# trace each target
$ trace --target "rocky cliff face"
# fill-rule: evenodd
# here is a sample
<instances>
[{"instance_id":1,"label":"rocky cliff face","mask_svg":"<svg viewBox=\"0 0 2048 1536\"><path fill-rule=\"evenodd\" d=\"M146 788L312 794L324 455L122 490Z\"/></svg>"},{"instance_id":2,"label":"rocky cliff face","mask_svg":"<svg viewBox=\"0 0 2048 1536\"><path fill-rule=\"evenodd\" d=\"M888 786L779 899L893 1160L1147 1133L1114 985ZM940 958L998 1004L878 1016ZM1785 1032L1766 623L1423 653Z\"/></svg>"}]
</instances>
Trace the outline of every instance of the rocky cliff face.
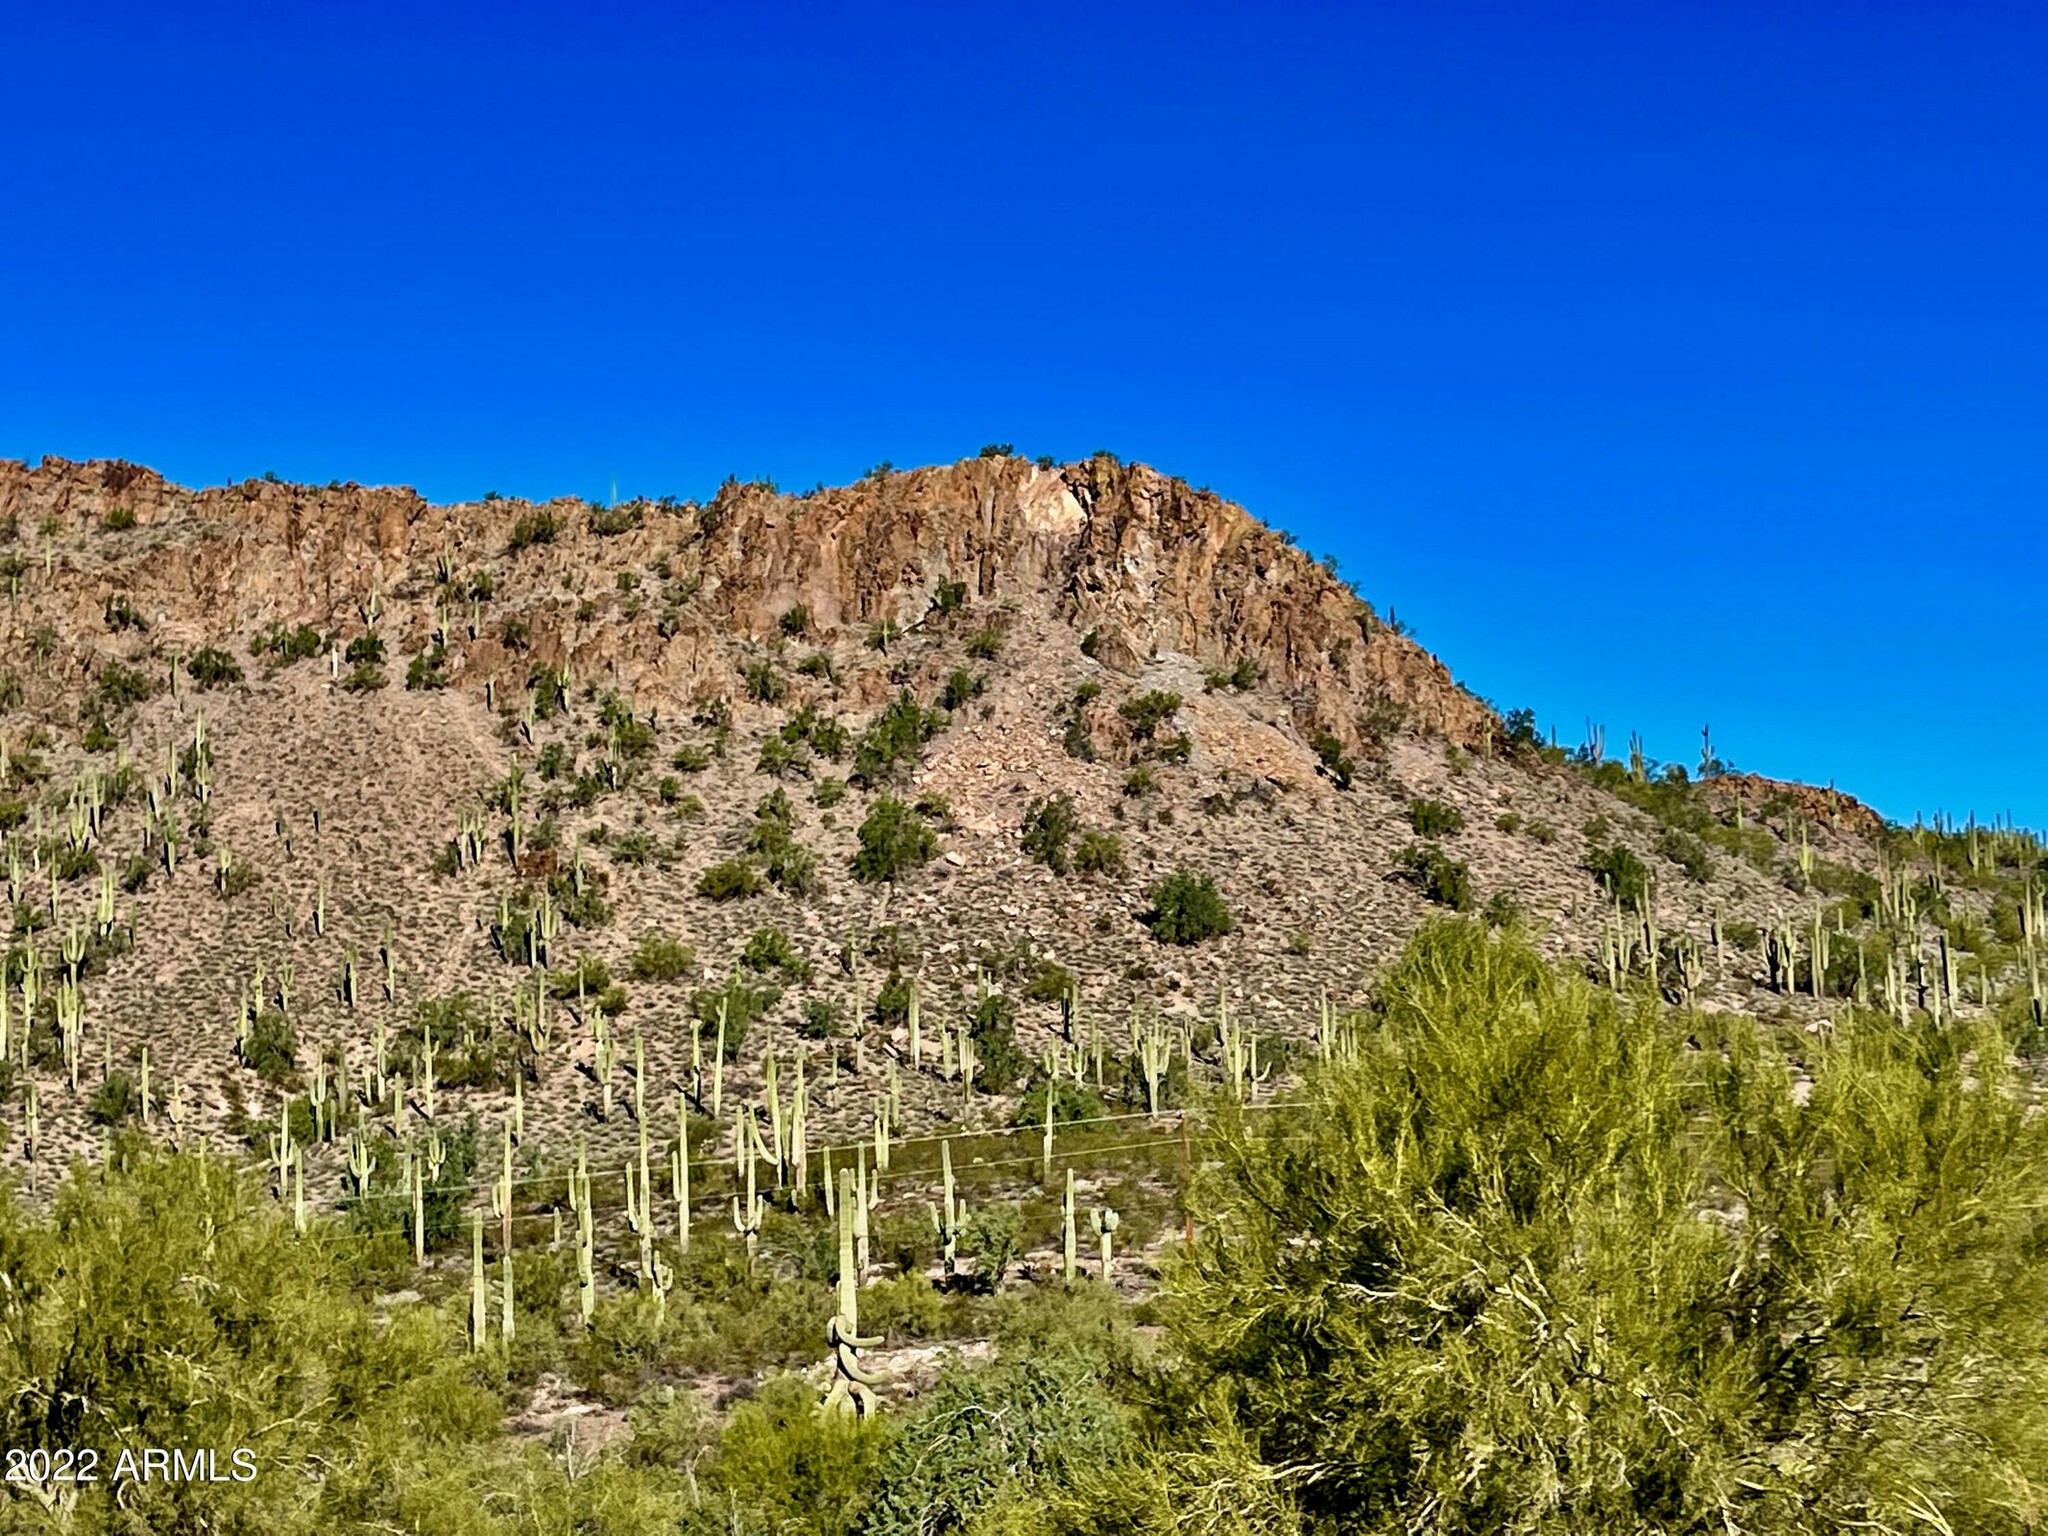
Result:
<instances>
[{"instance_id":1,"label":"rocky cliff face","mask_svg":"<svg viewBox=\"0 0 2048 1536\"><path fill-rule=\"evenodd\" d=\"M534 659L612 678L644 699L686 698L732 686L731 643L774 636L781 616L800 604L820 632L920 625L957 581L977 599L1049 607L1103 663L1128 673L1167 653L1226 670L1249 658L1306 734L1326 730L1353 749L1400 726L1476 746L1492 728L1492 716L1432 655L1383 626L1345 585L1238 506L1145 467L1103 458L1051 469L1004 457L869 477L853 485L792 497L762 485L727 484L709 503L638 503L607 516L579 501L431 504L407 488L315 487L260 481L193 492L127 462L0 461L0 520L17 524L16 561L53 560L52 585L77 612L58 629L64 644L98 632L97 610L118 592L173 646L224 645L272 622L329 628L375 601L402 646L421 647L436 627L464 624L467 604L437 580L444 570L491 563L502 597L524 597L525 653L515 658L489 629L460 649L457 680L523 676ZM588 585L600 539L604 566L664 573L666 598L593 605ZM515 532L553 524L552 534L515 550Z\"/></svg>"}]
</instances>

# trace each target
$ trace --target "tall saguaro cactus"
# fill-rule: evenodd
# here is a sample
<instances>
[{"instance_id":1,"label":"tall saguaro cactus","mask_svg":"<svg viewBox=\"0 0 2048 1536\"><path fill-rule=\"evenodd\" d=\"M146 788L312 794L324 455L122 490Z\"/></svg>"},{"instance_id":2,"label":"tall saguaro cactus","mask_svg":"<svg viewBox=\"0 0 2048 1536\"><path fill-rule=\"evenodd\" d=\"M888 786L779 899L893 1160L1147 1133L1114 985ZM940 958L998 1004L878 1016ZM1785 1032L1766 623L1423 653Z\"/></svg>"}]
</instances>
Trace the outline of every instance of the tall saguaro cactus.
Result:
<instances>
[{"instance_id":1,"label":"tall saguaro cactus","mask_svg":"<svg viewBox=\"0 0 2048 1536\"><path fill-rule=\"evenodd\" d=\"M863 1417L878 1410L881 1403L874 1390L882 1380L861 1367L857 1351L880 1346L881 1337L862 1337L858 1330L858 1271L855 1264L854 1211L859 1199L853 1187L854 1171L842 1168L839 1172L838 1211L839 1246L836 1309L827 1326L827 1338L833 1352L835 1377L822 1406L827 1413L850 1413Z\"/></svg>"}]
</instances>

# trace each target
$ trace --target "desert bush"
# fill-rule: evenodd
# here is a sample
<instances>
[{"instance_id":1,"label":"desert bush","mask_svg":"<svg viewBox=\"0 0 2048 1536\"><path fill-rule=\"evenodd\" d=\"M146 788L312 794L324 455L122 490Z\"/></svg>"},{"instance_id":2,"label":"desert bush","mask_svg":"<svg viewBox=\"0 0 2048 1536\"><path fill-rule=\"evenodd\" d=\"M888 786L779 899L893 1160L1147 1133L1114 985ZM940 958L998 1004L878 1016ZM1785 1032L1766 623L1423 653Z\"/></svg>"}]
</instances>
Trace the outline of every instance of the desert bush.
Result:
<instances>
[{"instance_id":1,"label":"desert bush","mask_svg":"<svg viewBox=\"0 0 2048 1536\"><path fill-rule=\"evenodd\" d=\"M747 696L757 702L772 704L781 703L787 696L788 684L771 660L761 659L747 664L743 670L743 680Z\"/></svg>"},{"instance_id":2,"label":"desert bush","mask_svg":"<svg viewBox=\"0 0 2048 1536\"><path fill-rule=\"evenodd\" d=\"M728 1060L737 1059L750 1025L780 999L780 990L768 983L749 983L739 972L734 972L721 986L698 990L692 997L692 1014L709 1028L716 1028L722 1003L724 1007L726 1024L725 1055Z\"/></svg>"},{"instance_id":3,"label":"desert bush","mask_svg":"<svg viewBox=\"0 0 2048 1536\"><path fill-rule=\"evenodd\" d=\"M283 1011L264 1009L257 1013L240 1048L241 1061L267 1082L278 1084L290 1081L295 1071L298 1043L294 1027Z\"/></svg>"},{"instance_id":4,"label":"desert bush","mask_svg":"<svg viewBox=\"0 0 2048 1536\"><path fill-rule=\"evenodd\" d=\"M947 723L943 712L921 708L907 690L902 690L864 733L855 749L853 780L865 787L876 787L890 780L916 762L923 746Z\"/></svg>"},{"instance_id":5,"label":"desert bush","mask_svg":"<svg viewBox=\"0 0 2048 1536\"><path fill-rule=\"evenodd\" d=\"M508 540L508 551L514 553L543 544L552 543L560 531L560 520L553 511L545 508L537 508L523 515L515 521Z\"/></svg>"},{"instance_id":6,"label":"desert bush","mask_svg":"<svg viewBox=\"0 0 2048 1536\"><path fill-rule=\"evenodd\" d=\"M1022 847L1026 855L1045 865L1056 873L1066 874L1070 867L1068 844L1078 827L1078 815L1071 795L1061 793L1035 799L1028 806L1022 829Z\"/></svg>"},{"instance_id":7,"label":"desert bush","mask_svg":"<svg viewBox=\"0 0 2048 1536\"><path fill-rule=\"evenodd\" d=\"M695 887L697 896L720 902L739 900L759 894L763 887L762 877L750 862L739 859L730 859L712 865L701 873Z\"/></svg>"},{"instance_id":8,"label":"desert bush","mask_svg":"<svg viewBox=\"0 0 2048 1536\"><path fill-rule=\"evenodd\" d=\"M694 969L695 957L692 948L673 937L651 928L642 934L628 967L628 974L635 982L664 982L680 979Z\"/></svg>"},{"instance_id":9,"label":"desert bush","mask_svg":"<svg viewBox=\"0 0 2048 1536\"><path fill-rule=\"evenodd\" d=\"M1414 799L1407 806L1407 818L1412 829L1418 836L1432 838L1453 835L1463 830L1466 821L1462 811L1451 805L1431 799Z\"/></svg>"},{"instance_id":10,"label":"desert bush","mask_svg":"<svg viewBox=\"0 0 2048 1536\"><path fill-rule=\"evenodd\" d=\"M742 949L741 963L749 969L758 972L774 971L788 981L800 981L808 978L811 968L786 933L774 926L756 929Z\"/></svg>"},{"instance_id":11,"label":"desert bush","mask_svg":"<svg viewBox=\"0 0 2048 1536\"><path fill-rule=\"evenodd\" d=\"M1395 877L1413 886L1428 900L1461 912L1470 909L1473 899L1468 867L1464 862L1453 859L1435 846L1411 844L1396 857Z\"/></svg>"},{"instance_id":12,"label":"desert bush","mask_svg":"<svg viewBox=\"0 0 2048 1536\"><path fill-rule=\"evenodd\" d=\"M916 811L893 796L878 797L858 830L859 847L852 861L852 871L856 879L866 882L894 881L929 861L937 849L936 835Z\"/></svg>"},{"instance_id":13,"label":"desert bush","mask_svg":"<svg viewBox=\"0 0 2048 1536\"><path fill-rule=\"evenodd\" d=\"M931 1533L1043 1528L1047 1510L1074 1480L1123 1456L1131 1438L1125 1418L1083 1362L1061 1352L978 1369L952 1366L919 1406L878 1462L873 1498L860 1529L863 1536L927 1536ZM984 1522L1006 1504L1015 1508L1022 1524L992 1526Z\"/></svg>"},{"instance_id":14,"label":"desert bush","mask_svg":"<svg viewBox=\"0 0 2048 1536\"><path fill-rule=\"evenodd\" d=\"M1691 879L1698 883L1706 883L1713 874L1713 863L1711 855L1700 839L1675 827L1667 827L1660 834L1654 847L1657 854L1675 864Z\"/></svg>"},{"instance_id":15,"label":"desert bush","mask_svg":"<svg viewBox=\"0 0 2048 1536\"><path fill-rule=\"evenodd\" d=\"M986 676L979 674L971 674L964 669L955 669L950 672L938 698L939 707L949 711L956 711L984 693L986 686Z\"/></svg>"},{"instance_id":16,"label":"desert bush","mask_svg":"<svg viewBox=\"0 0 2048 1536\"><path fill-rule=\"evenodd\" d=\"M1157 940L1176 945L1190 945L1231 932L1233 920L1210 876L1198 876L1183 868L1173 872L1151 890L1152 907L1145 919Z\"/></svg>"},{"instance_id":17,"label":"desert bush","mask_svg":"<svg viewBox=\"0 0 2048 1536\"><path fill-rule=\"evenodd\" d=\"M1170 719L1182 706L1184 701L1179 694L1161 690L1150 690L1125 700L1118 708L1118 713L1127 723L1134 738L1142 743L1152 740L1160 726Z\"/></svg>"},{"instance_id":18,"label":"desert bush","mask_svg":"<svg viewBox=\"0 0 2048 1536\"><path fill-rule=\"evenodd\" d=\"M1651 883L1650 872L1639 857L1625 845L1617 844L1607 848L1595 850L1589 854L1585 867L1609 897L1627 908L1639 907L1648 897Z\"/></svg>"},{"instance_id":19,"label":"desert bush","mask_svg":"<svg viewBox=\"0 0 2048 1536\"><path fill-rule=\"evenodd\" d=\"M1745 1023L1704 1053L1686 1051L1652 999L1625 1001L1548 969L1527 942L1449 919L1426 926L1378 985L1375 1020L1350 1061L1312 1071L1298 1118L1225 1121L1196 1194L1196 1249L1171 1279L1164 1313L1189 1380L1228 1383L1214 1398L1188 1393L1179 1445L1241 1439L1255 1459L1210 1496L1249 1506L1283 1465L1318 1469L1283 1481L1308 1529L1558 1532L1737 1528L1765 1534L1912 1526L1934 1509L1947 1529L2023 1531L2015 1501L2048 1497L2048 1258L2038 1247L2038 1189L2048 1169L2048 1122L2030 1118L1997 1065L1980 1076L1962 1062L2003 1060L1976 1032L1858 1020L1818 1050L1809 1099L1797 1087L1791 1051ZM1369 1288L1371 1307L1329 1307L1343 1285Z\"/></svg>"},{"instance_id":20,"label":"desert bush","mask_svg":"<svg viewBox=\"0 0 2048 1536\"><path fill-rule=\"evenodd\" d=\"M1313 739L1311 744L1323 769L1336 783L1340 789L1349 789L1353 782L1356 770L1354 761L1345 753L1341 740L1330 733L1319 733Z\"/></svg>"},{"instance_id":21,"label":"desert bush","mask_svg":"<svg viewBox=\"0 0 2048 1536\"><path fill-rule=\"evenodd\" d=\"M241 683L244 675L238 663L225 651L212 647L204 647L197 651L187 660L186 671L203 691Z\"/></svg>"},{"instance_id":22,"label":"desert bush","mask_svg":"<svg viewBox=\"0 0 2048 1536\"><path fill-rule=\"evenodd\" d=\"M1082 831L1074 856L1074 869L1085 874L1120 874L1125 870L1126 862L1123 840L1118 833L1094 829Z\"/></svg>"}]
</instances>

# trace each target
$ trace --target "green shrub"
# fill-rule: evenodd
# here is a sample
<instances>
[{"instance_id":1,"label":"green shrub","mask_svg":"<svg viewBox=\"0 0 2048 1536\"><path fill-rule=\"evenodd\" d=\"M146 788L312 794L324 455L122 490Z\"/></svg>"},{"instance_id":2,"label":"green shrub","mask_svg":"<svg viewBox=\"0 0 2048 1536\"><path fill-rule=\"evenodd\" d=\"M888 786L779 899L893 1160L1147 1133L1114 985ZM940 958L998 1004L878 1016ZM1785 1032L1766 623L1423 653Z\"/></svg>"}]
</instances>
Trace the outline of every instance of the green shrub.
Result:
<instances>
[{"instance_id":1,"label":"green shrub","mask_svg":"<svg viewBox=\"0 0 2048 1536\"><path fill-rule=\"evenodd\" d=\"M1689 878L1698 883L1706 883L1713 874L1713 863L1711 855L1701 840L1677 828L1665 828L1655 844L1655 853L1679 866Z\"/></svg>"},{"instance_id":2,"label":"green shrub","mask_svg":"<svg viewBox=\"0 0 2048 1536\"><path fill-rule=\"evenodd\" d=\"M1004 638L1001 630L991 625L976 632L966 643L965 652L972 660L993 660L999 655L1003 645Z\"/></svg>"},{"instance_id":3,"label":"green shrub","mask_svg":"<svg viewBox=\"0 0 2048 1536\"><path fill-rule=\"evenodd\" d=\"M1596 850L1589 855L1585 867L1611 899L1617 901L1625 908L1638 908L1648 899L1651 883L1650 871L1635 853L1624 845L1616 844L1609 848Z\"/></svg>"},{"instance_id":4,"label":"green shrub","mask_svg":"<svg viewBox=\"0 0 2048 1536\"><path fill-rule=\"evenodd\" d=\"M628 974L636 982L664 982L677 980L685 976L695 967L695 955L691 947L657 930L650 929L642 934L637 947L629 963Z\"/></svg>"},{"instance_id":5,"label":"green shrub","mask_svg":"<svg viewBox=\"0 0 2048 1536\"><path fill-rule=\"evenodd\" d=\"M117 662L110 662L99 673L92 694L92 705L98 713L116 714L151 697L155 686L147 675Z\"/></svg>"},{"instance_id":6,"label":"green shrub","mask_svg":"<svg viewBox=\"0 0 2048 1536\"><path fill-rule=\"evenodd\" d=\"M695 887L697 896L720 902L744 899L759 894L763 887L762 877L752 864L740 859L730 859L714 864L701 873Z\"/></svg>"},{"instance_id":7,"label":"green shrub","mask_svg":"<svg viewBox=\"0 0 2048 1536\"><path fill-rule=\"evenodd\" d=\"M900 693L863 734L855 750L853 779L865 787L877 787L916 763L922 748L946 723L941 711L923 709L906 689Z\"/></svg>"},{"instance_id":8,"label":"green shrub","mask_svg":"<svg viewBox=\"0 0 2048 1536\"><path fill-rule=\"evenodd\" d=\"M1118 833L1091 829L1082 832L1074 856L1074 868L1081 873L1113 875L1124 872L1126 863L1123 840Z\"/></svg>"},{"instance_id":9,"label":"green shrub","mask_svg":"<svg viewBox=\"0 0 2048 1536\"><path fill-rule=\"evenodd\" d=\"M116 1126L139 1114L141 1109L141 1095L136 1083L126 1072L118 1069L107 1075L88 1101L87 1114L93 1124L107 1127Z\"/></svg>"},{"instance_id":10,"label":"green shrub","mask_svg":"<svg viewBox=\"0 0 2048 1536\"><path fill-rule=\"evenodd\" d=\"M1119 707L1118 713L1128 724L1134 738L1141 742L1151 741L1158 728L1178 712L1184 701L1179 694L1161 690L1151 690L1125 700Z\"/></svg>"},{"instance_id":11,"label":"green shrub","mask_svg":"<svg viewBox=\"0 0 2048 1536\"><path fill-rule=\"evenodd\" d=\"M508 548L510 552L515 553L538 545L552 543L560 531L560 521L553 511L545 508L538 508L523 515L516 520L510 534Z\"/></svg>"},{"instance_id":12,"label":"green shrub","mask_svg":"<svg viewBox=\"0 0 2048 1536\"><path fill-rule=\"evenodd\" d=\"M786 934L774 926L756 929L742 950L741 963L751 970L758 972L775 971L791 982L809 978L811 968Z\"/></svg>"},{"instance_id":13,"label":"green shrub","mask_svg":"<svg viewBox=\"0 0 2048 1536\"><path fill-rule=\"evenodd\" d=\"M1313 738L1312 746L1324 771L1334 780L1340 789L1348 790L1352 785L1355 774L1355 763L1344 751L1342 742L1333 734L1319 733Z\"/></svg>"},{"instance_id":14,"label":"green shrub","mask_svg":"<svg viewBox=\"0 0 2048 1536\"><path fill-rule=\"evenodd\" d=\"M1130 1433L1118 1408L1084 1364L1069 1355L1054 1353L977 1369L952 1365L920 1403L878 1464L873 1497L861 1527L863 1536L933 1536L942 1532L1046 1530L1047 1510L1070 1485L1124 1455ZM996 1527L983 1522L999 1508L1012 1505L1019 1511L1018 1523ZM1105 1532L1123 1527L1101 1522L1088 1528ZM1219 1534L1234 1527L1209 1526Z\"/></svg>"},{"instance_id":15,"label":"green shrub","mask_svg":"<svg viewBox=\"0 0 2048 1536\"><path fill-rule=\"evenodd\" d=\"M770 704L780 703L786 698L788 690L787 682L769 659L761 659L747 664L743 671L743 680L748 697L758 702Z\"/></svg>"},{"instance_id":16,"label":"green shrub","mask_svg":"<svg viewBox=\"0 0 2048 1536\"><path fill-rule=\"evenodd\" d=\"M856 879L866 882L894 881L930 860L937 850L937 837L915 810L891 796L878 797L858 830L859 847L852 861L852 871Z\"/></svg>"},{"instance_id":17,"label":"green shrub","mask_svg":"<svg viewBox=\"0 0 2048 1536\"><path fill-rule=\"evenodd\" d=\"M1432 799L1417 799L1410 802L1407 809L1409 825L1418 836L1432 838L1453 835L1463 830L1466 818L1458 808Z\"/></svg>"},{"instance_id":18,"label":"green shrub","mask_svg":"<svg viewBox=\"0 0 2048 1536\"><path fill-rule=\"evenodd\" d=\"M1071 795L1062 793L1036 799L1029 804L1022 829L1022 849L1028 856L1059 874L1068 873L1070 866L1068 844L1078 827L1078 816Z\"/></svg>"},{"instance_id":19,"label":"green shrub","mask_svg":"<svg viewBox=\"0 0 2048 1536\"><path fill-rule=\"evenodd\" d=\"M942 709L956 711L972 700L981 696L986 689L986 679L983 675L971 674L964 669L955 669L949 674L937 700Z\"/></svg>"},{"instance_id":20,"label":"green shrub","mask_svg":"<svg viewBox=\"0 0 2048 1536\"><path fill-rule=\"evenodd\" d=\"M1428 900L1460 912L1470 910L1473 899L1468 867L1464 862L1455 860L1434 846L1410 844L1397 858L1395 876L1412 885Z\"/></svg>"},{"instance_id":21,"label":"green shrub","mask_svg":"<svg viewBox=\"0 0 2048 1536\"><path fill-rule=\"evenodd\" d=\"M780 989L765 983L751 984L736 971L720 987L701 989L692 996L692 1013L708 1030L717 1027L721 1002L726 1010L725 1058L729 1060L737 1059L750 1025L780 999ZM707 1035L707 1047L712 1043Z\"/></svg>"},{"instance_id":22,"label":"green shrub","mask_svg":"<svg viewBox=\"0 0 2048 1536\"><path fill-rule=\"evenodd\" d=\"M2024 1531L2010 1501L2048 1498L2048 1279L2039 1239L2039 1192L2048 1173L2048 1123L2027 1114L2000 1064L1981 1077L1963 1062L2003 1063L1989 1030L1839 1019L1834 1043L1779 1042L1745 1021L1693 1052L1651 997L1627 1002L1549 970L1529 944L1465 922L1427 925L1380 982L1374 1020L1348 1064L1310 1073L1298 1118L1227 1122L1195 1201L1196 1244L1163 1309L1179 1371L1223 1390L1184 1398L1176 1448L1239 1444L1252 1454L1234 1471L1203 1463L1215 1508L1249 1508L1271 1488L1273 1463L1320 1469L1289 1484L1302 1530L1382 1530L1578 1532L1743 1530L1777 1536L1823 1529L1910 1529L1936 1508L1946 1530ZM1161 1463L1163 1504L1195 1463ZM1370 1290L1371 1307L1329 1306L1345 1285Z\"/></svg>"},{"instance_id":23,"label":"green shrub","mask_svg":"<svg viewBox=\"0 0 2048 1536\"><path fill-rule=\"evenodd\" d=\"M244 1064L269 1083L278 1084L290 1081L295 1071L298 1044L294 1027L283 1011L265 1009L257 1013L240 1048L240 1055Z\"/></svg>"},{"instance_id":24,"label":"green shrub","mask_svg":"<svg viewBox=\"0 0 2048 1536\"><path fill-rule=\"evenodd\" d=\"M409 691L429 691L442 689L448 686L450 680L446 671L447 651L445 645L436 642L409 660L404 686Z\"/></svg>"},{"instance_id":25,"label":"green shrub","mask_svg":"<svg viewBox=\"0 0 2048 1536\"><path fill-rule=\"evenodd\" d=\"M791 638L801 638L809 633L810 623L808 612L804 605L798 604L786 610L779 617L778 626L782 634Z\"/></svg>"},{"instance_id":26,"label":"green shrub","mask_svg":"<svg viewBox=\"0 0 2048 1536\"><path fill-rule=\"evenodd\" d=\"M1160 882L1151 892L1152 908L1145 919L1157 940L1183 947L1231 932L1233 920L1210 876L1179 869Z\"/></svg>"},{"instance_id":27,"label":"green shrub","mask_svg":"<svg viewBox=\"0 0 2048 1536\"><path fill-rule=\"evenodd\" d=\"M203 647L187 660L186 671L203 691L240 683L243 679L242 669L228 653L213 647Z\"/></svg>"},{"instance_id":28,"label":"green shrub","mask_svg":"<svg viewBox=\"0 0 2048 1536\"><path fill-rule=\"evenodd\" d=\"M369 631L351 640L344 651L343 661L350 665L380 666L385 658L385 644L375 631Z\"/></svg>"}]
</instances>

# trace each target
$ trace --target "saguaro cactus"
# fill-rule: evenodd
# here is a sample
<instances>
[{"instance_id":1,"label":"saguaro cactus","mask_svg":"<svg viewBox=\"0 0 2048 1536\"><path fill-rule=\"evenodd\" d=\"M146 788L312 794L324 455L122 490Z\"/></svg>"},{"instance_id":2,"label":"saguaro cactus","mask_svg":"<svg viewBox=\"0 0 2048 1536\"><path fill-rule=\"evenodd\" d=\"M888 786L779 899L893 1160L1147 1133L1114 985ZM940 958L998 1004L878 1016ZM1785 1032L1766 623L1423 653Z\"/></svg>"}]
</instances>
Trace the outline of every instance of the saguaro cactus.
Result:
<instances>
[{"instance_id":1,"label":"saguaro cactus","mask_svg":"<svg viewBox=\"0 0 2048 1536\"><path fill-rule=\"evenodd\" d=\"M859 1349L880 1347L881 1337L862 1337L858 1331L858 1272L855 1265L855 1238L853 1215L858 1199L853 1187L854 1171L841 1168L839 1196L839 1252L836 1312L827 1324L827 1338L834 1357L835 1377L824 1401L824 1411L868 1415L881 1406L874 1390L882 1380L863 1369L858 1358Z\"/></svg>"}]
</instances>

